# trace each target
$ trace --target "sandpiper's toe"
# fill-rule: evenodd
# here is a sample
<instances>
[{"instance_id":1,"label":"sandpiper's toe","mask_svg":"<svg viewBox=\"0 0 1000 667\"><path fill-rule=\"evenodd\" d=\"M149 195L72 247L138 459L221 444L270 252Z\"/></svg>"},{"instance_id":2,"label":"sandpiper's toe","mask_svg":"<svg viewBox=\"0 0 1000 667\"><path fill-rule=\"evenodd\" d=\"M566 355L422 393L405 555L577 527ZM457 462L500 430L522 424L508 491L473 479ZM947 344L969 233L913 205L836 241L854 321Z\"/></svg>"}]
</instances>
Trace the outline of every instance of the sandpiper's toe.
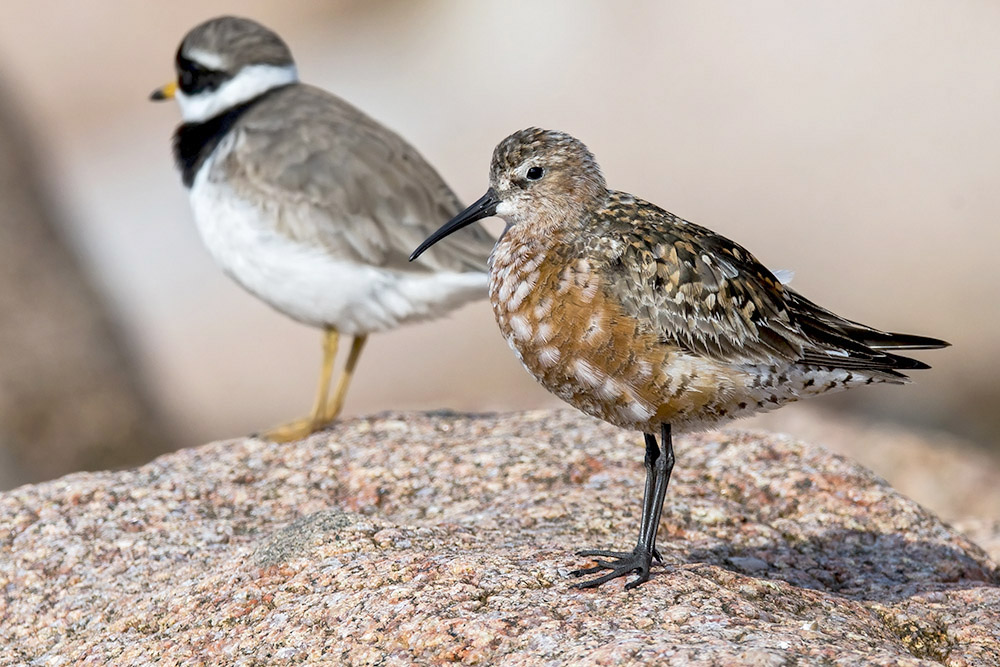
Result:
<instances>
[{"instance_id":1,"label":"sandpiper's toe","mask_svg":"<svg viewBox=\"0 0 1000 667\"><path fill-rule=\"evenodd\" d=\"M634 572L639 576L625 584L625 590L630 590L649 580L650 568L655 553L638 546L633 552L619 552L596 550L585 550L577 553L582 556L596 556L596 566L574 570L569 575L576 577L594 574L603 570L611 571L597 578L575 584L572 587L583 589L588 588L595 588L613 579L625 576ZM657 560L661 560L657 554ZM609 558L614 560L603 560Z\"/></svg>"},{"instance_id":2,"label":"sandpiper's toe","mask_svg":"<svg viewBox=\"0 0 1000 667\"><path fill-rule=\"evenodd\" d=\"M604 550L585 550L576 552L576 555L584 557L605 557L618 558L620 559L630 557L633 552L624 552ZM661 564L664 562L659 550L654 548L652 552L652 559Z\"/></svg>"}]
</instances>

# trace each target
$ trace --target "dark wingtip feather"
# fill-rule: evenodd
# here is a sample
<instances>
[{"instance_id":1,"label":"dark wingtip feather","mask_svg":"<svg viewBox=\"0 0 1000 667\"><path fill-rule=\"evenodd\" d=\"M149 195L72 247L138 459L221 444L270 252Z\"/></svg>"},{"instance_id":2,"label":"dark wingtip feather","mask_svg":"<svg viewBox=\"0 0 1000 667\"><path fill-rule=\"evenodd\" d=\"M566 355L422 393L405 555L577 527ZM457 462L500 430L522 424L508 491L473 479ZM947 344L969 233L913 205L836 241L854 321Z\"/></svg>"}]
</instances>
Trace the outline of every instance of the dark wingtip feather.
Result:
<instances>
[{"instance_id":1,"label":"dark wingtip feather","mask_svg":"<svg viewBox=\"0 0 1000 667\"><path fill-rule=\"evenodd\" d=\"M901 370L924 370L932 368L924 362L904 356L896 355L892 354L886 356L893 360L893 368Z\"/></svg>"},{"instance_id":2,"label":"dark wingtip feather","mask_svg":"<svg viewBox=\"0 0 1000 667\"><path fill-rule=\"evenodd\" d=\"M937 349L951 346L951 344L943 340L922 336L909 334L874 332L865 331L862 335L857 337L858 340L872 349L883 350L903 349L908 350Z\"/></svg>"}]
</instances>

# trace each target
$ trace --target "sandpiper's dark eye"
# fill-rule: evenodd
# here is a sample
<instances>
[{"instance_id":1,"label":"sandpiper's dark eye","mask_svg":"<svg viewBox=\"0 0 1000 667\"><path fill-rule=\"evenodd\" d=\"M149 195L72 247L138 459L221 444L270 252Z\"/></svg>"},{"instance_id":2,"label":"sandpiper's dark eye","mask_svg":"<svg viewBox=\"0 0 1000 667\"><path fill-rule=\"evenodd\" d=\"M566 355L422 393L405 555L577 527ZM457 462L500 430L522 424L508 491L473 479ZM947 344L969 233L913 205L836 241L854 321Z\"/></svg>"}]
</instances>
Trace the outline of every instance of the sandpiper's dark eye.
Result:
<instances>
[{"instance_id":1,"label":"sandpiper's dark eye","mask_svg":"<svg viewBox=\"0 0 1000 667\"><path fill-rule=\"evenodd\" d=\"M527 170L526 174L527 180L538 180L542 177L544 173L544 168L537 166L533 166Z\"/></svg>"}]
</instances>

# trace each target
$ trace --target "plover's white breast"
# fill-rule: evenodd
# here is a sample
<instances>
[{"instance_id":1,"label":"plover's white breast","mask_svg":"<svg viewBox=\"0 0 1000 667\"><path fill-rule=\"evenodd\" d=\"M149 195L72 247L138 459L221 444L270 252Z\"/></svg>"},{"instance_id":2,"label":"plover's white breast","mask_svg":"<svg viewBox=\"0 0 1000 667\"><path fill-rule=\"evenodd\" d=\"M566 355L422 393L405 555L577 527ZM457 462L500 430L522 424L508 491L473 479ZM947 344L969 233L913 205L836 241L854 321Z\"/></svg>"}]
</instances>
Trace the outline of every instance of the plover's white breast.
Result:
<instances>
[{"instance_id":1,"label":"plover's white breast","mask_svg":"<svg viewBox=\"0 0 1000 667\"><path fill-rule=\"evenodd\" d=\"M319 246L297 241L279 232L276 222L282 216L315 216L323 213L307 205L292 206L263 200L252 201L239 197L214 168L221 155L225 155L230 140L224 140L199 171L190 190L190 200L199 231L208 250L224 271L246 289L281 312L304 323L317 327L334 326L343 333L353 335L383 331L404 323L440 316L468 301L485 297L487 288L486 272L414 271L393 270L358 262L345 253L339 257L329 244Z\"/></svg>"}]
</instances>

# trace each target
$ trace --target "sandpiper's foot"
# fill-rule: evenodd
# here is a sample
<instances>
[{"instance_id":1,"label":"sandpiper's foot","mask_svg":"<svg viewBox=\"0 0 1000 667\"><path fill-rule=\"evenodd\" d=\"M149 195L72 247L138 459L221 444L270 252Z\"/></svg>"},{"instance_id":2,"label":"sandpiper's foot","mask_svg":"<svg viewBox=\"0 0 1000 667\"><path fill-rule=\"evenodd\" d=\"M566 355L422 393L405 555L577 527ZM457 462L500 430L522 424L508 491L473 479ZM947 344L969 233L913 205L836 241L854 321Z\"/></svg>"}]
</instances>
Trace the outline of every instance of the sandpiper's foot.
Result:
<instances>
[{"instance_id":1,"label":"sandpiper's foot","mask_svg":"<svg viewBox=\"0 0 1000 667\"><path fill-rule=\"evenodd\" d=\"M634 552L622 552L606 550L586 550L577 552L576 555L588 557L608 557L621 559L631 557ZM663 563L662 557L658 550L654 548L652 552L652 559L661 564Z\"/></svg>"},{"instance_id":2,"label":"sandpiper's foot","mask_svg":"<svg viewBox=\"0 0 1000 667\"><path fill-rule=\"evenodd\" d=\"M304 418L285 423L256 434L257 437L278 443L285 443L300 440L324 428L329 423L318 421L312 418Z\"/></svg>"},{"instance_id":3,"label":"sandpiper's foot","mask_svg":"<svg viewBox=\"0 0 1000 667\"><path fill-rule=\"evenodd\" d=\"M577 588L592 588L597 587L613 579L635 572L639 576L625 584L625 590L632 589L649 580L650 568L654 556L657 561L663 562L655 549L651 552L638 545L633 552L620 552L597 550L586 550L577 552L577 556L596 557L597 566L579 569L571 572L571 576L578 577L596 573L606 569L611 571L601 577L572 585ZM615 560L603 560L609 558Z\"/></svg>"}]
</instances>

